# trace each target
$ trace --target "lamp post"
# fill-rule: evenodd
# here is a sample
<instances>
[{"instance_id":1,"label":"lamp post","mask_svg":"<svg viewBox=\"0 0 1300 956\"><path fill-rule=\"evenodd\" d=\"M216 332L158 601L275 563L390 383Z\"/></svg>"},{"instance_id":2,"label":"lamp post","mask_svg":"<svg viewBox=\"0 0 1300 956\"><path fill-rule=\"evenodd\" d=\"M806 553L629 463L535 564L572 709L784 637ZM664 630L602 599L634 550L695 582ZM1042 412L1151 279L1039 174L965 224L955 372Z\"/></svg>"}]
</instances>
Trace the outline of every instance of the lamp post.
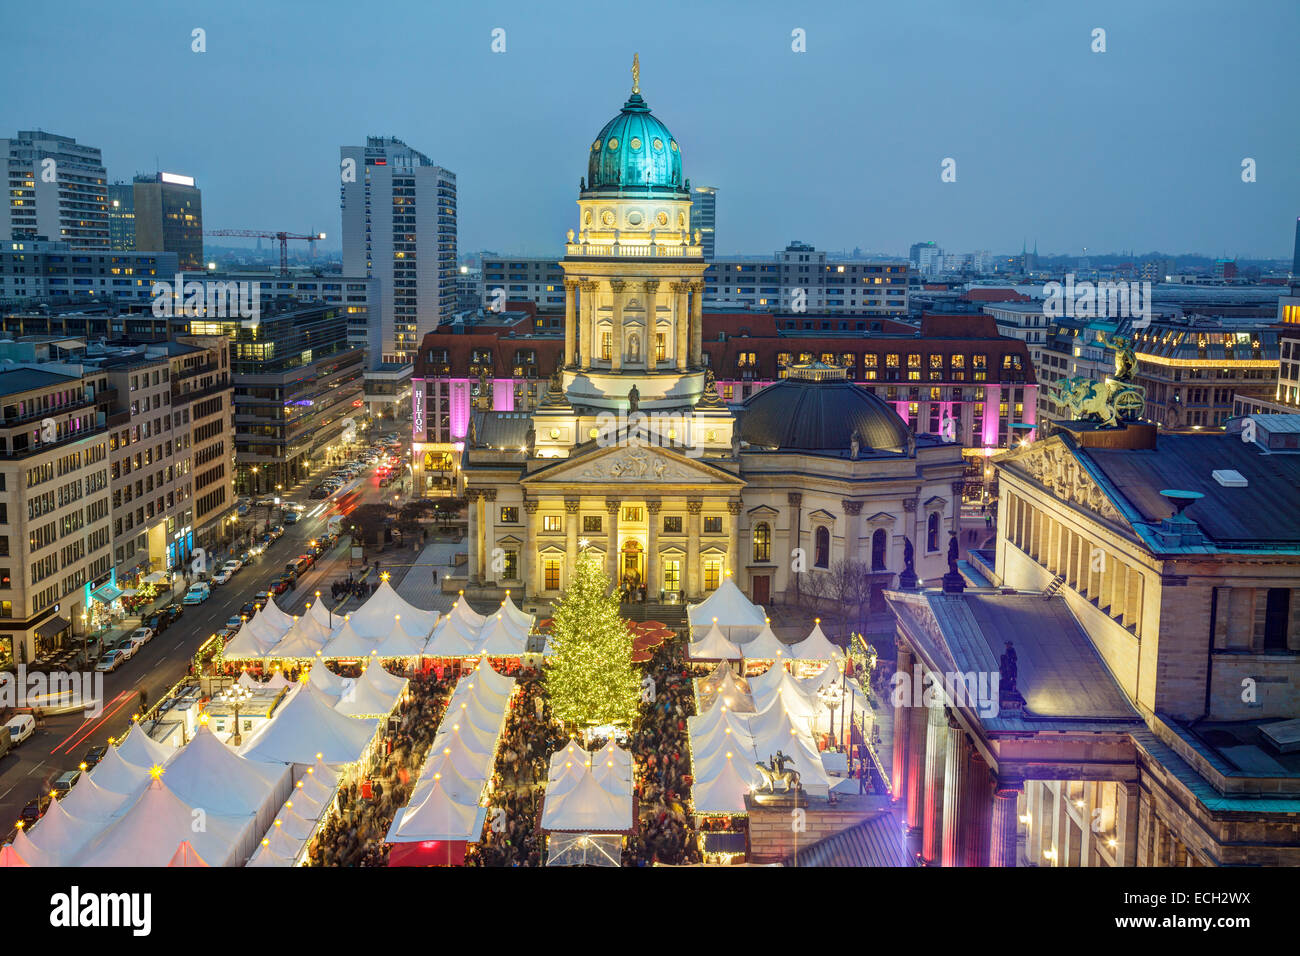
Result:
<instances>
[{"instance_id":1,"label":"lamp post","mask_svg":"<svg viewBox=\"0 0 1300 956\"><path fill-rule=\"evenodd\" d=\"M251 691L242 685L235 683L221 692L220 699L232 707L234 718L234 732L232 738L233 745L237 747L241 745L242 740L239 721L240 707L251 699L252 695Z\"/></svg>"},{"instance_id":2,"label":"lamp post","mask_svg":"<svg viewBox=\"0 0 1300 956\"><path fill-rule=\"evenodd\" d=\"M817 697L827 709L829 713L828 731L831 735L835 735L835 711L841 706L844 695L844 688L834 684L824 686L817 691Z\"/></svg>"}]
</instances>

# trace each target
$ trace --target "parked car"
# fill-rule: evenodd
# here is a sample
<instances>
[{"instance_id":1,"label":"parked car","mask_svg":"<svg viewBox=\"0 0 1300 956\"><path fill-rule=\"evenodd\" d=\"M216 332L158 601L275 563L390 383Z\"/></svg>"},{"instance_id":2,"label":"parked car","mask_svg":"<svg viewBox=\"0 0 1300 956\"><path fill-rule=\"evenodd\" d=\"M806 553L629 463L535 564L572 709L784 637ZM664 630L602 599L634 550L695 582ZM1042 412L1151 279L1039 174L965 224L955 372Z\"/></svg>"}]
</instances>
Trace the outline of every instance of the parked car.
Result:
<instances>
[{"instance_id":1,"label":"parked car","mask_svg":"<svg viewBox=\"0 0 1300 956\"><path fill-rule=\"evenodd\" d=\"M87 749L83 755L81 762L84 770L92 770L103 758L107 752L107 746L101 745L97 745Z\"/></svg>"},{"instance_id":2,"label":"parked car","mask_svg":"<svg viewBox=\"0 0 1300 956\"><path fill-rule=\"evenodd\" d=\"M254 602L261 606L265 606L266 602L270 595L269 590L260 590L254 594Z\"/></svg>"},{"instance_id":3,"label":"parked car","mask_svg":"<svg viewBox=\"0 0 1300 956\"><path fill-rule=\"evenodd\" d=\"M72 770L62 774L57 778L52 786L52 790L57 794L60 799L70 791L81 775L82 770Z\"/></svg>"},{"instance_id":4,"label":"parked car","mask_svg":"<svg viewBox=\"0 0 1300 956\"><path fill-rule=\"evenodd\" d=\"M190 587L184 597L182 603L188 605L196 605L204 603L210 597L210 590L205 584L197 584Z\"/></svg>"},{"instance_id":5,"label":"parked car","mask_svg":"<svg viewBox=\"0 0 1300 956\"><path fill-rule=\"evenodd\" d=\"M318 485L312 489L309 495L310 499L324 499L328 497L329 492L323 485Z\"/></svg>"},{"instance_id":6,"label":"parked car","mask_svg":"<svg viewBox=\"0 0 1300 956\"><path fill-rule=\"evenodd\" d=\"M26 826L30 826L42 817L48 808L51 799L47 793L43 793L36 798L26 803L21 812L20 817Z\"/></svg>"},{"instance_id":7,"label":"parked car","mask_svg":"<svg viewBox=\"0 0 1300 956\"><path fill-rule=\"evenodd\" d=\"M224 627L238 629L243 623L242 619L240 615L232 615L225 623Z\"/></svg>"},{"instance_id":8,"label":"parked car","mask_svg":"<svg viewBox=\"0 0 1300 956\"><path fill-rule=\"evenodd\" d=\"M282 520L286 524L296 524L299 520L299 514L294 511L287 511L283 516Z\"/></svg>"},{"instance_id":9,"label":"parked car","mask_svg":"<svg viewBox=\"0 0 1300 956\"><path fill-rule=\"evenodd\" d=\"M254 602L247 602L240 607L239 616L243 618L250 619L257 612L259 605Z\"/></svg>"},{"instance_id":10,"label":"parked car","mask_svg":"<svg viewBox=\"0 0 1300 956\"><path fill-rule=\"evenodd\" d=\"M257 499L255 503L257 507L273 507L275 504L275 496L266 496L261 498Z\"/></svg>"},{"instance_id":11,"label":"parked car","mask_svg":"<svg viewBox=\"0 0 1300 956\"><path fill-rule=\"evenodd\" d=\"M231 558L224 562L223 568L230 570L232 574L241 570L244 564L243 560L236 558Z\"/></svg>"},{"instance_id":12,"label":"parked car","mask_svg":"<svg viewBox=\"0 0 1300 956\"><path fill-rule=\"evenodd\" d=\"M123 661L131 659L139 646L128 635L119 641L118 645L115 650L121 655Z\"/></svg>"},{"instance_id":13,"label":"parked car","mask_svg":"<svg viewBox=\"0 0 1300 956\"><path fill-rule=\"evenodd\" d=\"M237 506L237 514L240 516L244 516L248 514L250 510L249 504L242 503Z\"/></svg>"},{"instance_id":14,"label":"parked car","mask_svg":"<svg viewBox=\"0 0 1300 956\"><path fill-rule=\"evenodd\" d=\"M274 525L270 527L270 532L275 539L277 539L284 534L285 528L281 525Z\"/></svg>"},{"instance_id":15,"label":"parked car","mask_svg":"<svg viewBox=\"0 0 1300 956\"><path fill-rule=\"evenodd\" d=\"M290 585L288 581L284 579L277 579L273 584L271 590L274 595L279 595L284 593L290 589Z\"/></svg>"},{"instance_id":16,"label":"parked car","mask_svg":"<svg viewBox=\"0 0 1300 956\"><path fill-rule=\"evenodd\" d=\"M181 617L184 612L182 603L172 603L159 610L159 616L165 622L164 627L169 625Z\"/></svg>"},{"instance_id":17,"label":"parked car","mask_svg":"<svg viewBox=\"0 0 1300 956\"><path fill-rule=\"evenodd\" d=\"M214 584L223 585L229 581L233 575L228 569L223 567L213 576L212 581Z\"/></svg>"},{"instance_id":18,"label":"parked car","mask_svg":"<svg viewBox=\"0 0 1300 956\"><path fill-rule=\"evenodd\" d=\"M156 635L154 629L146 625L136 629L131 633L130 638L131 642L143 644L152 639Z\"/></svg>"},{"instance_id":19,"label":"parked car","mask_svg":"<svg viewBox=\"0 0 1300 956\"><path fill-rule=\"evenodd\" d=\"M165 630L169 622L164 620L161 614L154 614L146 618L142 619L142 625L151 629L156 635Z\"/></svg>"},{"instance_id":20,"label":"parked car","mask_svg":"<svg viewBox=\"0 0 1300 956\"><path fill-rule=\"evenodd\" d=\"M114 671L122 664L125 659L120 650L110 650L99 660L94 669L98 672L110 672Z\"/></svg>"},{"instance_id":21,"label":"parked car","mask_svg":"<svg viewBox=\"0 0 1300 956\"><path fill-rule=\"evenodd\" d=\"M11 718L5 725L9 730L13 747L17 746L32 736L35 730L35 718L29 714L20 714Z\"/></svg>"}]
</instances>

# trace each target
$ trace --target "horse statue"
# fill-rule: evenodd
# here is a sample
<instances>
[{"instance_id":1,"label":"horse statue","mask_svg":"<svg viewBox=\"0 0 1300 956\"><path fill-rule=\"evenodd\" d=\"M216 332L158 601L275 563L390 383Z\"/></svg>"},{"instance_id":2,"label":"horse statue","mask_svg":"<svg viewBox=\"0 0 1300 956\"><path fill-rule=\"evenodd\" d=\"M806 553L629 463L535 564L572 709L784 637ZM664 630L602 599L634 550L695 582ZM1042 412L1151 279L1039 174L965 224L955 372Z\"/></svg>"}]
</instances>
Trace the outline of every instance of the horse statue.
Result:
<instances>
[{"instance_id":1,"label":"horse statue","mask_svg":"<svg viewBox=\"0 0 1300 956\"><path fill-rule=\"evenodd\" d=\"M1104 383L1096 382L1082 376L1063 378L1055 382L1056 400L1068 409L1073 419L1077 421L1092 419L1106 425L1116 425L1116 416L1108 390Z\"/></svg>"},{"instance_id":2,"label":"horse statue","mask_svg":"<svg viewBox=\"0 0 1300 956\"><path fill-rule=\"evenodd\" d=\"M769 764L755 763L755 767L761 775L763 782L761 787L769 792L775 792L777 782L781 783L784 791L788 793L802 790L799 772L793 769L786 769L786 764L791 763L793 759L778 750L775 755L769 758Z\"/></svg>"}]
</instances>

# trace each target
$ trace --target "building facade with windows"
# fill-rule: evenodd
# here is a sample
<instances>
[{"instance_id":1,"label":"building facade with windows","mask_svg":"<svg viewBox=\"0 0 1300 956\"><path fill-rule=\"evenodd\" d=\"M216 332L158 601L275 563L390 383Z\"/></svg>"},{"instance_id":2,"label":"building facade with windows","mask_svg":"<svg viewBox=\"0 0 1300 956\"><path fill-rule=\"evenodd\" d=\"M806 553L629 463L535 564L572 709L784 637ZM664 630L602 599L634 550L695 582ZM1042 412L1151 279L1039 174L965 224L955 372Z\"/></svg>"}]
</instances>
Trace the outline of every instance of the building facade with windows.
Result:
<instances>
[{"instance_id":1,"label":"building facade with windows","mask_svg":"<svg viewBox=\"0 0 1300 956\"><path fill-rule=\"evenodd\" d=\"M725 403L705 339L703 257L677 142L635 89L621 111L595 136L563 261L564 320L562 336L512 337L503 333L425 336L413 391L413 445L417 486L431 489L423 470L458 457L450 483L469 500L468 594L486 594L514 588L531 600L553 599L564 588L581 548L601 552L611 579L657 603L700 599L730 576L757 601L776 600L816 586L846 560L864 564L882 591L904 568L908 541L913 542L915 573L935 580L944 571L948 536L959 519L964 466L959 445L936 436L915 436L894 405L848 378L844 366L797 361L736 409Z\"/></svg>"},{"instance_id":2,"label":"building facade with windows","mask_svg":"<svg viewBox=\"0 0 1300 956\"><path fill-rule=\"evenodd\" d=\"M201 191L192 177L166 172L159 172L149 176L137 176L133 182L134 250L176 252L180 269L188 271L205 269ZM120 210L110 206L110 221Z\"/></svg>"},{"instance_id":3,"label":"building facade with windows","mask_svg":"<svg viewBox=\"0 0 1300 956\"><path fill-rule=\"evenodd\" d=\"M47 242L42 240L14 239L0 242L0 298L15 300L59 300L80 297L91 297L115 300L125 306L146 307L154 300L154 282L173 281L178 269L178 256L171 252L134 252L99 249L82 250L67 242Z\"/></svg>"},{"instance_id":4,"label":"building facade with windows","mask_svg":"<svg viewBox=\"0 0 1300 956\"><path fill-rule=\"evenodd\" d=\"M100 149L77 143L74 138L38 131L18 131L13 139L0 139L0 162L4 168L5 200L0 205L0 241L21 238L67 242L72 249L111 249L106 173Z\"/></svg>"}]
</instances>

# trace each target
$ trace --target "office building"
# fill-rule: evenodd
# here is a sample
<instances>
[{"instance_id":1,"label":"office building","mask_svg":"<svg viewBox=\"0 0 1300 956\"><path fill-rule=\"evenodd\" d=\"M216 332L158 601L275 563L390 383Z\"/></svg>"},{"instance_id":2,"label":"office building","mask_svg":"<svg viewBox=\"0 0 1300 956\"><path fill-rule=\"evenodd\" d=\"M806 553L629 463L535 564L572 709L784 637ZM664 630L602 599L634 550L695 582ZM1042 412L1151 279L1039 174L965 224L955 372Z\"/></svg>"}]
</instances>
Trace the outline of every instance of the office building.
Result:
<instances>
[{"instance_id":1,"label":"office building","mask_svg":"<svg viewBox=\"0 0 1300 956\"><path fill-rule=\"evenodd\" d=\"M433 163L428 157L393 137L367 137L365 146L345 146L340 149L344 180L341 187L343 271L346 275L379 278L379 306L370 319L377 324L367 360L369 368L409 365L422 336L450 318L457 306L457 191L455 174Z\"/></svg>"},{"instance_id":2,"label":"office building","mask_svg":"<svg viewBox=\"0 0 1300 956\"><path fill-rule=\"evenodd\" d=\"M65 241L74 249L111 249L106 172L99 149L76 143L75 139L39 131L19 131L14 138L0 140L0 163L4 164L5 199L0 205L0 240L41 237L53 241Z\"/></svg>"},{"instance_id":3,"label":"office building","mask_svg":"<svg viewBox=\"0 0 1300 956\"><path fill-rule=\"evenodd\" d=\"M716 187L702 186L693 186L691 190L692 208L692 220L696 228L700 233L700 241L706 261L713 262L716 252L716 224L717 220L716 205L718 191Z\"/></svg>"},{"instance_id":4,"label":"office building","mask_svg":"<svg viewBox=\"0 0 1300 956\"><path fill-rule=\"evenodd\" d=\"M149 176L137 176L133 184L134 202L135 250L176 252L180 269L187 271L204 269L203 223L201 193L192 177L168 172L159 172Z\"/></svg>"},{"instance_id":5,"label":"office building","mask_svg":"<svg viewBox=\"0 0 1300 956\"><path fill-rule=\"evenodd\" d=\"M26 239L0 240L0 298L13 301L57 303L78 299L111 299L126 307L148 308L154 298L154 283L160 281L172 282L178 269L178 255L173 252L137 252L76 249L71 243Z\"/></svg>"},{"instance_id":6,"label":"office building","mask_svg":"<svg viewBox=\"0 0 1300 956\"><path fill-rule=\"evenodd\" d=\"M135 251L135 189L133 183L119 183L108 185L108 214L111 250L117 252Z\"/></svg>"}]
</instances>

